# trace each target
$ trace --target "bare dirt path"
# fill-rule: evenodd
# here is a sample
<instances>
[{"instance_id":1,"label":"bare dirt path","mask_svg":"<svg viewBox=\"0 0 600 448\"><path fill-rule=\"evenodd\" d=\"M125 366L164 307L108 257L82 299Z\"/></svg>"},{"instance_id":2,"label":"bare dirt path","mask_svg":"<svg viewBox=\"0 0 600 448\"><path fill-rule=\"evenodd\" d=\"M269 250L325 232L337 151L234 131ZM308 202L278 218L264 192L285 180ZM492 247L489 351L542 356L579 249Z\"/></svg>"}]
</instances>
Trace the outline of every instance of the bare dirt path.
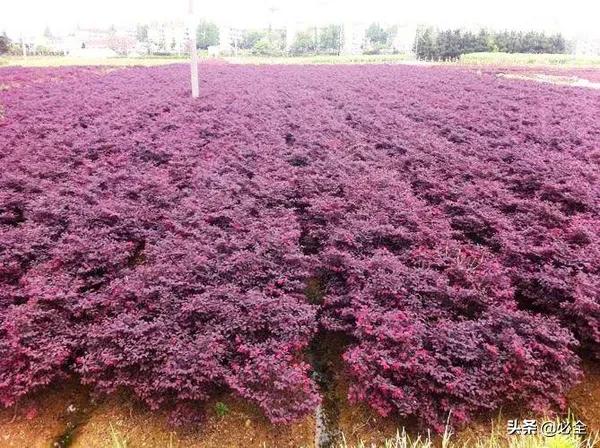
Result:
<instances>
[{"instance_id":1,"label":"bare dirt path","mask_svg":"<svg viewBox=\"0 0 600 448\"><path fill-rule=\"evenodd\" d=\"M113 448L111 441L111 426L119 436L128 441L127 448L245 448L258 447L297 448L314 446L315 422L313 416L293 425L276 427L269 424L256 408L242 401L228 397L222 400L228 412L220 417L215 411L217 401L208 402L206 409L206 420L196 428L181 429L170 426L165 415L158 413L151 413L123 397L114 397L96 405L77 426L68 447L73 448ZM43 394L36 399L24 402L16 409L7 409L0 411L0 448L49 448L56 439L67 432L69 423L73 421L73 408L80 410L90 406L87 391L72 384L68 384L55 391ZM411 422L379 417L363 406L351 406L344 397L347 387L342 380L338 382L335 393L339 400L338 428L344 433L348 445L360 442L375 443L393 435L398 427L404 425L410 426ZM586 376L584 381L573 389L569 396L569 405L579 418L589 425L590 430L600 430L600 363L587 362L585 366ZM471 425L460 433L464 436L484 435L490 430L487 420Z\"/></svg>"}]
</instances>

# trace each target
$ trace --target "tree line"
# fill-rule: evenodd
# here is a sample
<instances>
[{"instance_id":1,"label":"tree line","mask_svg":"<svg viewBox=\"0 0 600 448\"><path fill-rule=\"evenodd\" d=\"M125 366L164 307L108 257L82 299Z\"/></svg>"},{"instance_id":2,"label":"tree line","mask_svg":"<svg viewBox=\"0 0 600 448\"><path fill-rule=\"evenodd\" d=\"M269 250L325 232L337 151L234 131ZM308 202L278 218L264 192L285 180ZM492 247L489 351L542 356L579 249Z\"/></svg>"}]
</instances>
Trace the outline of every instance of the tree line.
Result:
<instances>
[{"instance_id":1,"label":"tree line","mask_svg":"<svg viewBox=\"0 0 600 448\"><path fill-rule=\"evenodd\" d=\"M418 58L423 60L444 61L458 60L462 54L482 52L529 53L540 53L563 54L569 51L568 44L564 37L559 33L547 35L543 32L531 31L527 32L519 31L490 31L483 29L476 33L459 29L443 30L438 30L428 27L417 31L414 47L414 51Z\"/></svg>"},{"instance_id":2,"label":"tree line","mask_svg":"<svg viewBox=\"0 0 600 448\"><path fill-rule=\"evenodd\" d=\"M561 34L547 34L535 31L490 31L485 29L475 32L458 29L441 30L430 27L417 29L413 50L419 60L448 61L457 60L462 54L484 52L529 53L544 53L561 54L568 53L571 49L569 44ZM343 29L341 25L332 24L324 26L307 28L297 32L290 47L286 48L286 30L274 28L241 30L237 33L233 45L236 49L258 55L282 55L287 53L295 55L316 54L340 54L343 43ZM361 50L368 55L383 52L394 52L394 39L398 31L397 26L385 27L373 22L366 30ZM215 23L204 20L198 26L196 32L198 49L206 49L211 46L219 44L219 28ZM137 29L135 40L146 45L149 54L159 51L171 52L176 46L176 42L150 42L147 25L140 25ZM0 36L0 53L18 53L20 49L3 32ZM134 41L129 46L135 46Z\"/></svg>"},{"instance_id":3,"label":"tree line","mask_svg":"<svg viewBox=\"0 0 600 448\"><path fill-rule=\"evenodd\" d=\"M327 25L329 26L308 28L297 33L289 51L293 54L326 53L340 53L342 44L341 39L342 30L341 26L335 25ZM245 50L258 55L274 55L283 54L286 50L286 31L282 29L274 29L255 29L241 30L232 45L240 50ZM201 21L197 29L197 49L205 49L219 43L219 29L214 23L207 21Z\"/></svg>"},{"instance_id":4,"label":"tree line","mask_svg":"<svg viewBox=\"0 0 600 448\"><path fill-rule=\"evenodd\" d=\"M294 39L288 51L293 55L314 54L340 54L343 43L343 26L335 24L316 27L311 27L301 30L295 34ZM283 54L286 50L286 29L250 29L240 31L238 38L233 44L237 49L246 50L258 55L274 55ZM366 30L363 45L364 53L378 53L387 49L392 50L394 37L397 31L397 25L385 28L378 23L372 23ZM210 46L219 44L219 28L211 21L201 21L197 29L197 49L206 49Z\"/></svg>"}]
</instances>

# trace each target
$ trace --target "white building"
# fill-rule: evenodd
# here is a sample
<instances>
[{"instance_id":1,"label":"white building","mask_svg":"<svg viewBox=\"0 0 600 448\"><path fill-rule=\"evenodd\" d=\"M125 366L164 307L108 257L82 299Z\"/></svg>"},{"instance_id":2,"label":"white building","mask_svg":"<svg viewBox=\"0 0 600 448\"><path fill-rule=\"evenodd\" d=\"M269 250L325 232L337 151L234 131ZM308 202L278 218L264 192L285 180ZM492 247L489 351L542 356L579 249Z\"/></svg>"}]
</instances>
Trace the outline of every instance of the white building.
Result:
<instances>
[{"instance_id":1,"label":"white building","mask_svg":"<svg viewBox=\"0 0 600 448\"><path fill-rule=\"evenodd\" d=\"M185 52L187 40L187 31L186 24L182 21L173 21L169 22L154 22L148 25L148 41L149 51L156 53L181 54Z\"/></svg>"},{"instance_id":2,"label":"white building","mask_svg":"<svg viewBox=\"0 0 600 448\"><path fill-rule=\"evenodd\" d=\"M578 56L600 56L600 37L587 37L576 39L575 46L575 54Z\"/></svg>"},{"instance_id":3,"label":"white building","mask_svg":"<svg viewBox=\"0 0 600 448\"><path fill-rule=\"evenodd\" d=\"M219 45L209 47L209 54L212 56L222 56L237 55L240 43L241 42L242 30L223 24L218 25L219 31Z\"/></svg>"},{"instance_id":4,"label":"white building","mask_svg":"<svg viewBox=\"0 0 600 448\"><path fill-rule=\"evenodd\" d=\"M292 49L298 33L302 26L299 22L289 21L286 26L286 32L285 49L288 53Z\"/></svg>"},{"instance_id":5,"label":"white building","mask_svg":"<svg viewBox=\"0 0 600 448\"><path fill-rule=\"evenodd\" d=\"M343 33L343 41L342 54L362 54L367 27L364 23L346 22L343 26L342 35Z\"/></svg>"},{"instance_id":6,"label":"white building","mask_svg":"<svg viewBox=\"0 0 600 448\"><path fill-rule=\"evenodd\" d=\"M114 57L119 55L115 50L111 49L109 39L112 33L108 30L96 29L84 29L78 28L76 31L70 34L62 42L64 52L70 56L77 57L101 58Z\"/></svg>"},{"instance_id":7,"label":"white building","mask_svg":"<svg viewBox=\"0 0 600 448\"><path fill-rule=\"evenodd\" d=\"M399 53L405 54L409 54L414 52L414 46L417 32L417 28L416 24L405 24L401 25L398 25L397 32L393 39L392 46L395 51Z\"/></svg>"},{"instance_id":8,"label":"white building","mask_svg":"<svg viewBox=\"0 0 600 448\"><path fill-rule=\"evenodd\" d=\"M219 27L219 55L229 55L233 53L233 37L231 28L229 26L221 25Z\"/></svg>"}]
</instances>

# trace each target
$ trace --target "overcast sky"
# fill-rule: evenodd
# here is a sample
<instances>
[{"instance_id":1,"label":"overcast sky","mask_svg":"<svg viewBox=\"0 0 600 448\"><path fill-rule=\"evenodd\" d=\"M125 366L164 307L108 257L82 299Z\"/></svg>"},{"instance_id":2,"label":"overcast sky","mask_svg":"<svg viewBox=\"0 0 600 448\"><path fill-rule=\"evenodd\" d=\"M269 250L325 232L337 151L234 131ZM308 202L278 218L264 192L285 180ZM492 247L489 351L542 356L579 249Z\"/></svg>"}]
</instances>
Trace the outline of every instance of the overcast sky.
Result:
<instances>
[{"instance_id":1,"label":"overcast sky","mask_svg":"<svg viewBox=\"0 0 600 448\"><path fill-rule=\"evenodd\" d=\"M499 29L538 29L550 31L562 31L568 35L581 34L600 36L600 0L411 0L220 0L216 1L196 0L197 15L238 27L265 27L270 21L282 25L290 19L308 22L380 21L386 23L415 23L436 25L442 27L469 26L473 27L484 26ZM185 17L188 0L22 0L10 1L4 0L0 10L0 32L5 30L14 36L22 33L26 35L40 32L47 26L54 32L66 32L78 25L84 27L131 26L140 23L157 20L180 19Z\"/></svg>"}]
</instances>

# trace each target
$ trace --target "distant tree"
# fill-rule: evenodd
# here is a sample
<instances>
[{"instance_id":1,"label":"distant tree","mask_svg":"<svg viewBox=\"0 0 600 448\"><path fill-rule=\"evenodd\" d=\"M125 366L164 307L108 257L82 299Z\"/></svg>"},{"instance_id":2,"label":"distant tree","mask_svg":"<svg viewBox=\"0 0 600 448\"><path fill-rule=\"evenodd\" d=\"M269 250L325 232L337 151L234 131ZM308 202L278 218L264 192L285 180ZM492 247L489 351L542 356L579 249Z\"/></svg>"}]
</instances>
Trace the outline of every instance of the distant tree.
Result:
<instances>
[{"instance_id":1,"label":"distant tree","mask_svg":"<svg viewBox=\"0 0 600 448\"><path fill-rule=\"evenodd\" d=\"M470 31L459 32L461 41L460 44L460 54L493 51L492 41L489 32L482 28L477 34Z\"/></svg>"},{"instance_id":2,"label":"distant tree","mask_svg":"<svg viewBox=\"0 0 600 448\"><path fill-rule=\"evenodd\" d=\"M499 52L515 53L521 50L521 43L519 37L516 32L512 31L502 31L494 34L494 39L495 45Z\"/></svg>"},{"instance_id":3,"label":"distant tree","mask_svg":"<svg viewBox=\"0 0 600 448\"><path fill-rule=\"evenodd\" d=\"M534 31L525 32L517 31L510 31L490 32L484 29L476 33L469 31L463 31L459 29L435 31L431 28L418 30L415 42L415 52L419 59L434 60L456 60L463 54L481 52L497 51L511 53L566 53L569 49L568 43L560 33L549 36L542 32Z\"/></svg>"},{"instance_id":4,"label":"distant tree","mask_svg":"<svg viewBox=\"0 0 600 448\"><path fill-rule=\"evenodd\" d=\"M373 23L367 28L365 36L371 45L385 45L388 40L388 34L384 28L377 23Z\"/></svg>"},{"instance_id":5,"label":"distant tree","mask_svg":"<svg viewBox=\"0 0 600 448\"><path fill-rule=\"evenodd\" d=\"M6 32L3 32L0 36L0 54L4 54L9 52L12 43L8 36L7 36Z\"/></svg>"},{"instance_id":6,"label":"distant tree","mask_svg":"<svg viewBox=\"0 0 600 448\"><path fill-rule=\"evenodd\" d=\"M437 33L436 40L437 54L434 55L433 59L437 60L450 61L455 60L461 55L461 46L463 42L463 38L460 30L445 30Z\"/></svg>"},{"instance_id":7,"label":"distant tree","mask_svg":"<svg viewBox=\"0 0 600 448\"><path fill-rule=\"evenodd\" d=\"M270 54L271 46L269 40L267 36L264 36L254 43L253 47L252 48L252 53L256 55L266 55Z\"/></svg>"},{"instance_id":8,"label":"distant tree","mask_svg":"<svg viewBox=\"0 0 600 448\"><path fill-rule=\"evenodd\" d=\"M474 52L486 52L493 51L494 47L493 42L493 37L489 31L485 29L481 29L477 35L475 39L475 47Z\"/></svg>"},{"instance_id":9,"label":"distant tree","mask_svg":"<svg viewBox=\"0 0 600 448\"><path fill-rule=\"evenodd\" d=\"M559 33L552 35L550 38L552 49L552 53L563 54L568 52L568 44L563 36Z\"/></svg>"},{"instance_id":10,"label":"distant tree","mask_svg":"<svg viewBox=\"0 0 600 448\"><path fill-rule=\"evenodd\" d=\"M518 49L518 52L525 53L543 53L543 42L540 38L539 33L535 32L527 32L526 34L521 36L521 48Z\"/></svg>"},{"instance_id":11,"label":"distant tree","mask_svg":"<svg viewBox=\"0 0 600 448\"><path fill-rule=\"evenodd\" d=\"M560 54L568 52L568 44L561 34L554 34L549 36L542 32L532 31L527 32L507 31L502 31L493 35L493 45L497 51L511 53L556 53Z\"/></svg>"},{"instance_id":12,"label":"distant tree","mask_svg":"<svg viewBox=\"0 0 600 448\"><path fill-rule=\"evenodd\" d=\"M136 27L136 38L137 42L141 43L149 55L151 52L151 43L149 37L149 25L145 24L138 24Z\"/></svg>"},{"instance_id":13,"label":"distant tree","mask_svg":"<svg viewBox=\"0 0 600 448\"><path fill-rule=\"evenodd\" d=\"M156 45L160 53L161 52L162 53L167 51L167 45L166 38L165 29L164 25L160 27L158 38L158 42L156 42Z\"/></svg>"},{"instance_id":14,"label":"distant tree","mask_svg":"<svg viewBox=\"0 0 600 448\"><path fill-rule=\"evenodd\" d=\"M319 30L318 41L318 50L325 52L332 52L339 53L341 49L341 35L342 31L341 26L337 25L329 25L324 27Z\"/></svg>"},{"instance_id":15,"label":"distant tree","mask_svg":"<svg viewBox=\"0 0 600 448\"><path fill-rule=\"evenodd\" d=\"M266 35L257 41L256 41L252 48L252 53L256 55L279 55L282 51L278 39L273 39Z\"/></svg>"},{"instance_id":16,"label":"distant tree","mask_svg":"<svg viewBox=\"0 0 600 448\"><path fill-rule=\"evenodd\" d=\"M136 28L136 38L139 42L146 43L148 42L149 38L149 27L147 24L141 25L143 24L138 24Z\"/></svg>"},{"instance_id":17,"label":"distant tree","mask_svg":"<svg viewBox=\"0 0 600 448\"><path fill-rule=\"evenodd\" d=\"M296 54L303 54L312 53L316 52L317 48L317 43L313 31L302 31L297 34L293 43L291 47L291 53Z\"/></svg>"},{"instance_id":18,"label":"distant tree","mask_svg":"<svg viewBox=\"0 0 600 448\"><path fill-rule=\"evenodd\" d=\"M246 49L248 50L253 49L257 42L262 39L267 37L267 32L259 30L246 30L242 32L241 39L239 45L240 49Z\"/></svg>"},{"instance_id":19,"label":"distant tree","mask_svg":"<svg viewBox=\"0 0 600 448\"><path fill-rule=\"evenodd\" d=\"M436 60L438 57L438 52L436 46L436 42L434 34L434 30L430 27L425 28L417 30L417 35L415 41L415 46L414 51L418 59L423 60Z\"/></svg>"},{"instance_id":20,"label":"distant tree","mask_svg":"<svg viewBox=\"0 0 600 448\"><path fill-rule=\"evenodd\" d=\"M219 42L219 31L218 27L215 23L205 20L201 20L197 28L197 49L206 49L210 46L217 45Z\"/></svg>"}]
</instances>

